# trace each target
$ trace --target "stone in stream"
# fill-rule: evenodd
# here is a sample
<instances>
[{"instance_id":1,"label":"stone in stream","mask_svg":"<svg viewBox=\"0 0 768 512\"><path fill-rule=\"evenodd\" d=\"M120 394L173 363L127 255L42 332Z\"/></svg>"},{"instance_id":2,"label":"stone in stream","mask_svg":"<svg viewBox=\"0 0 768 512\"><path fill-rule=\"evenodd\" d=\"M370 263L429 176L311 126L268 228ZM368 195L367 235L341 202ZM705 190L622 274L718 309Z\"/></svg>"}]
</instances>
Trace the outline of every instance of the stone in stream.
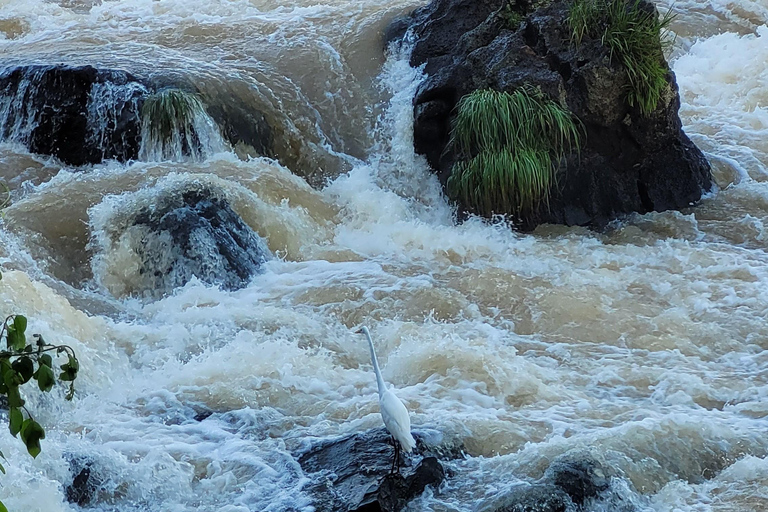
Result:
<instances>
[{"instance_id":1,"label":"stone in stream","mask_svg":"<svg viewBox=\"0 0 768 512\"><path fill-rule=\"evenodd\" d=\"M143 120L142 106L157 93L175 91L195 97L204 107L204 114L211 117L226 140L233 146L243 142L260 156L273 156L273 136L272 129L263 113L243 105L235 97L198 97L193 80L168 79L161 76L150 81L123 70L59 64L34 64L5 67L0 73L0 139L20 143L34 153L54 156L65 164L76 167L98 163L110 159L124 162L140 159L145 127L169 122L190 124L190 119L180 119L179 112L165 112L167 118ZM179 152L188 155L200 154L204 148L183 146ZM183 134L196 128L192 126L177 126L177 132ZM192 133L188 138L200 145L200 134ZM173 109L174 105L166 101L167 108Z\"/></svg>"},{"instance_id":2,"label":"stone in stream","mask_svg":"<svg viewBox=\"0 0 768 512\"><path fill-rule=\"evenodd\" d=\"M560 456L552 462L541 479L535 482L516 486L508 493L480 507L480 512L570 512L582 509L587 502L594 501L601 504L601 510L610 510L616 512L635 512L635 507L612 489L608 471L601 463L586 453L571 453Z\"/></svg>"},{"instance_id":3,"label":"stone in stream","mask_svg":"<svg viewBox=\"0 0 768 512\"><path fill-rule=\"evenodd\" d=\"M120 70L98 69L91 66L33 65L8 68L0 74L0 138L25 144L31 152L55 156L64 163L75 166L98 163L106 159L125 161L137 158L140 144L140 110L143 99L149 92L145 84L132 74Z\"/></svg>"},{"instance_id":4,"label":"stone in stream","mask_svg":"<svg viewBox=\"0 0 768 512\"><path fill-rule=\"evenodd\" d=\"M711 186L710 166L702 153L683 132L678 114L680 99L674 75L662 57L660 45L656 46L666 83L654 110L642 112L638 102L631 106L627 96L631 83L625 66L599 38L585 35L579 44L574 42L568 19L572 2L565 0L546 2L523 0L435 0L411 13L410 33L415 39L410 61L413 66L423 65L426 76L414 98L414 146L427 160L445 186L454 170L457 157L450 143L451 129L459 100L473 91L488 89L512 93L522 87L535 90L572 113L579 121L583 129L579 151L572 151L560 164L556 187L551 187L549 201L523 213L494 209L494 213L520 215L512 220L523 229L532 229L540 223L601 226L625 213L688 208ZM640 0L636 8L650 17L658 15L650 0ZM404 34L403 21L397 18L386 34L395 39ZM474 207L458 199L462 211L472 212Z\"/></svg>"},{"instance_id":5,"label":"stone in stream","mask_svg":"<svg viewBox=\"0 0 768 512\"><path fill-rule=\"evenodd\" d=\"M303 469L313 481L308 490L314 497L314 505L318 512L394 512L402 510L408 502L422 493L427 486L438 487L445 477L445 470L418 432L413 432L417 442L417 447L413 454L403 457L407 465L401 466L400 475L389 475L394 451L389 434L382 427L328 441L321 441L311 446L297 457ZM441 453L449 453L450 449Z\"/></svg>"},{"instance_id":6,"label":"stone in stream","mask_svg":"<svg viewBox=\"0 0 768 512\"><path fill-rule=\"evenodd\" d=\"M68 454L70 470L73 478L71 483L65 487L65 495L68 502L76 504L81 507L90 504L102 483L100 478L94 471L94 461L91 457Z\"/></svg>"},{"instance_id":7,"label":"stone in stream","mask_svg":"<svg viewBox=\"0 0 768 512\"><path fill-rule=\"evenodd\" d=\"M169 186L139 191L106 205L98 205L106 215L98 214L99 222L93 225L98 256L94 260L94 271L106 288L116 296L137 295L160 297L187 283L194 277L205 283L218 286L227 290L235 290L246 286L252 277L261 272L263 264L271 258L271 253L263 239L232 209L224 193L211 185L183 180Z\"/></svg>"},{"instance_id":8,"label":"stone in stream","mask_svg":"<svg viewBox=\"0 0 768 512\"><path fill-rule=\"evenodd\" d=\"M145 253L143 272L154 276L156 282L155 289L168 291L185 284L194 276L206 283L218 285L227 290L242 288L255 275L260 272L263 264L271 255L264 242L232 209L226 199L218 196L209 189L192 189L170 197L163 197L154 207L143 210L135 217L134 226L144 228L153 234L160 243L156 249L167 252L163 255L149 252Z\"/></svg>"}]
</instances>

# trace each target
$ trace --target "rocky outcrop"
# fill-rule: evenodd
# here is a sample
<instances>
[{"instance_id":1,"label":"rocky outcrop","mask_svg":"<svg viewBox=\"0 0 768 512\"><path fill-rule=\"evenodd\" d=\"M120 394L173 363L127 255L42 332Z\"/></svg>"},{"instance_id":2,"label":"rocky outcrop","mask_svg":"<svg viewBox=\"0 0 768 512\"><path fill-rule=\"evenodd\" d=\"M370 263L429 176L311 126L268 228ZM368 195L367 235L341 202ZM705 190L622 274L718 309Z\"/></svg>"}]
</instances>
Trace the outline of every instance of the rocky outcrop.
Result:
<instances>
[{"instance_id":1,"label":"rocky outcrop","mask_svg":"<svg viewBox=\"0 0 768 512\"><path fill-rule=\"evenodd\" d=\"M92 244L97 253L93 260L94 274L102 285L115 296L144 296L159 298L186 284L194 277L203 282L229 290L241 289L257 274L262 272L264 263L272 257L264 240L246 224L232 208L224 193L216 187L191 179L155 188L142 190L121 198L119 202L109 201L94 208L91 213L100 220L92 224L94 239Z\"/></svg>"},{"instance_id":2,"label":"rocky outcrop","mask_svg":"<svg viewBox=\"0 0 768 512\"><path fill-rule=\"evenodd\" d=\"M147 154L177 153L182 156L205 154L207 148L190 146L203 144L206 137L198 131L207 123L179 118L178 112L168 112L166 118L143 123L142 108L147 98L161 90L177 89L195 94L195 84L170 82L162 78L152 82L122 70L98 69L91 66L43 65L11 66L0 72L0 139L21 143L34 153L54 156L65 164L77 167L113 159L122 162L145 158ZM252 147L257 155L273 156L273 136L271 127L263 113L246 108L225 97L215 99L202 97L201 109L213 127L233 146L242 143ZM181 139L182 145L178 151L142 151L142 138L150 138L142 129L147 126L174 124L181 124L165 131L175 130L182 135L168 138ZM183 126L188 122L195 126Z\"/></svg>"},{"instance_id":3,"label":"rocky outcrop","mask_svg":"<svg viewBox=\"0 0 768 512\"><path fill-rule=\"evenodd\" d=\"M2 71L0 77L0 139L24 143L31 152L55 156L61 161L74 166L97 163L109 158L124 161L137 158L140 144L140 110L143 99L148 93L146 85L133 75L120 70L99 70L90 66L75 67L34 65L15 67Z\"/></svg>"},{"instance_id":4,"label":"rocky outcrop","mask_svg":"<svg viewBox=\"0 0 768 512\"><path fill-rule=\"evenodd\" d=\"M703 191L711 188L710 167L703 155L682 131L678 112L680 100L673 72L667 72L668 85L654 111L645 113L627 102L628 77L626 69L597 38L586 37L578 44L574 43L567 21L570 3L563 0L536 3L519 0L436 0L411 14L411 29L417 38L410 58L413 66L423 65L427 76L414 98L414 144L417 152L424 154L444 185L447 181L457 158L449 146L451 124L459 98L473 91L486 88L509 92L531 85L572 112L584 126L581 147L561 163L557 186L553 188L548 204L515 221L525 229L544 223L601 226L624 213L686 208L699 200ZM389 32L393 38L403 33L400 19ZM640 8L650 10L656 9L648 0L641 0Z\"/></svg>"},{"instance_id":5,"label":"rocky outcrop","mask_svg":"<svg viewBox=\"0 0 768 512\"><path fill-rule=\"evenodd\" d=\"M403 509L408 502L423 492L427 486L438 487L445 477L445 471L435 455L445 455L451 450L430 449L416 431L414 435L417 440L417 448L413 454L403 456L400 474L389 475L394 451L389 434L382 428L327 441L322 441L311 446L297 456L302 468L312 480L309 490L314 498L314 505L318 512L357 512L370 511L396 512Z\"/></svg>"}]
</instances>

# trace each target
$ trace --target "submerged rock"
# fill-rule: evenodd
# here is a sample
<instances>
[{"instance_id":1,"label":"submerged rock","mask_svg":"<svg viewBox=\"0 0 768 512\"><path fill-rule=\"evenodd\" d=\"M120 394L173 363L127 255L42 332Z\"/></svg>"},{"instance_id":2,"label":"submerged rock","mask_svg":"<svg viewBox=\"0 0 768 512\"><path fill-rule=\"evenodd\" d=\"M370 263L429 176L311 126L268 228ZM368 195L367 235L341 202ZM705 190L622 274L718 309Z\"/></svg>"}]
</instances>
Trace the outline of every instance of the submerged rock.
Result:
<instances>
[{"instance_id":1,"label":"submerged rock","mask_svg":"<svg viewBox=\"0 0 768 512\"><path fill-rule=\"evenodd\" d=\"M65 491L66 498L68 502L76 504L81 507L90 504L102 484L101 479L93 470L94 462L91 457L70 455L69 460L70 472L73 478L71 483L66 486Z\"/></svg>"},{"instance_id":2,"label":"submerged rock","mask_svg":"<svg viewBox=\"0 0 768 512\"><path fill-rule=\"evenodd\" d=\"M617 512L634 512L634 507L623 499L619 493L613 491L607 468L588 454L582 453L565 454L553 461L540 480L531 484L525 484L514 487L511 491L480 508L480 512L570 512L581 509L588 501L593 500L600 503L600 510L611 510Z\"/></svg>"},{"instance_id":3,"label":"submerged rock","mask_svg":"<svg viewBox=\"0 0 768 512\"><path fill-rule=\"evenodd\" d=\"M494 504L492 508L484 508L481 512L568 512L572 509L571 501L565 492L553 485L537 484L538 485L527 486L517 489L501 500Z\"/></svg>"},{"instance_id":4,"label":"submerged rock","mask_svg":"<svg viewBox=\"0 0 768 512\"><path fill-rule=\"evenodd\" d=\"M310 490L315 499L314 505L318 512L349 512L378 511L393 512L402 510L409 501L418 496L430 485L437 487L445 477L444 469L435 456L421 443L418 434L415 454L403 456L400 474L389 475L394 451L389 434L382 428L343 437L335 440L319 442L298 456L299 463L313 481Z\"/></svg>"},{"instance_id":5,"label":"submerged rock","mask_svg":"<svg viewBox=\"0 0 768 512\"><path fill-rule=\"evenodd\" d=\"M102 206L105 214L94 226L98 255L94 263L94 273L115 296L130 295L146 295L157 298L185 284L195 277L204 282L230 290L242 288L258 273L271 254L265 243L242 219L231 207L223 192L193 180L161 189L137 191L134 197Z\"/></svg>"},{"instance_id":6,"label":"submerged rock","mask_svg":"<svg viewBox=\"0 0 768 512\"><path fill-rule=\"evenodd\" d=\"M703 191L711 188L710 166L701 152L683 132L678 114L680 100L674 75L660 56L659 63L666 72L666 85L654 110L644 113L638 104L630 105L628 100L629 78L625 67L598 38L584 36L579 44L574 42L568 22L570 1L539 2L520 0L435 0L411 14L411 31L416 35L410 63L415 66L424 64L427 77L418 90L414 100L414 145L417 152L424 154L444 185L448 182L457 158L449 141L457 104L462 97L476 90L489 89L511 93L523 87L536 89L572 113L580 122L582 133L580 149L572 152L560 165L556 186L551 188L549 201L513 220L525 229L530 229L541 223L601 226L622 214L685 208L699 200ZM655 7L647 0L640 0L637 8L656 14ZM391 30L392 38L402 33L402 21ZM471 212L472 206L462 203L461 207Z\"/></svg>"},{"instance_id":7,"label":"submerged rock","mask_svg":"<svg viewBox=\"0 0 768 512\"><path fill-rule=\"evenodd\" d=\"M545 478L564 491L576 505L581 505L588 499L596 497L605 491L610 487L610 482L601 464L593 458L586 456L575 457L565 456L555 460L546 471Z\"/></svg>"}]
</instances>

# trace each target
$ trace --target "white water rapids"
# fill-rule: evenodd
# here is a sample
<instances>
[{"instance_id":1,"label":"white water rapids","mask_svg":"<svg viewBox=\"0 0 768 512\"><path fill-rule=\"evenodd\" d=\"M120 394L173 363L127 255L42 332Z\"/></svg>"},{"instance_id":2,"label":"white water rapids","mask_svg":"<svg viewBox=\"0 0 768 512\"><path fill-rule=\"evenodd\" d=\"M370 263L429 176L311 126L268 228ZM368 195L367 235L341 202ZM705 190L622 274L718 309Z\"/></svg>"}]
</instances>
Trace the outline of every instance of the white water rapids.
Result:
<instances>
[{"instance_id":1,"label":"white water rapids","mask_svg":"<svg viewBox=\"0 0 768 512\"><path fill-rule=\"evenodd\" d=\"M410 409L413 428L427 427L463 443L467 457L447 463L451 477L410 504L408 511L470 511L522 481L534 481L561 453L588 453L613 470L618 499L643 511L737 512L768 511L768 21L766 0L680 0L674 3L676 41L670 58L680 86L684 129L710 159L718 189L688 211L631 216L602 232L548 225L526 235L474 219L457 226L437 182L412 147L412 97L421 75L399 54L383 57L380 34L392 18L424 3L412 0L0 0L0 56L5 64L42 62L115 68L149 76L181 76L212 96L229 95L259 110L276 126L279 161L245 157L246 151L228 147L200 162L109 162L84 170L70 169L10 142L0 144L0 176L12 190L0 233L2 314L26 314L30 331L75 348L82 364L74 402L64 402L61 387L50 395L27 389L28 408L47 431L40 456L33 460L5 427L0 428L0 447L8 459L0 479L0 498L12 512L81 511L66 499L71 458L88 458L101 485L88 510L175 512L310 511L307 478L290 453L305 441L381 426L367 345L351 328L370 326L384 374ZM194 281L164 299L150 300L131 295L131 257L119 246L101 243L120 207L189 179L217 185L276 256L246 289L229 292ZM314 189L288 168L322 186ZM192 419L203 410L214 414L202 421Z\"/></svg>"}]
</instances>

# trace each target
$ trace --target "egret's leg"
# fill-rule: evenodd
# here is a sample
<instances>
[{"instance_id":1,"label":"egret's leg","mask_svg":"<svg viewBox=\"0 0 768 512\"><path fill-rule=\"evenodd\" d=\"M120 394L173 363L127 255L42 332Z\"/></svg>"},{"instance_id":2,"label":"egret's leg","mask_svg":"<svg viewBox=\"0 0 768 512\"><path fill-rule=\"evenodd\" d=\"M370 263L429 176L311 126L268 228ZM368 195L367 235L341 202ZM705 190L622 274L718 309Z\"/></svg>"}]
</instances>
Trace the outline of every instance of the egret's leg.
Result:
<instances>
[{"instance_id":1,"label":"egret's leg","mask_svg":"<svg viewBox=\"0 0 768 512\"><path fill-rule=\"evenodd\" d=\"M399 466L398 462L399 456L399 444L397 440L393 437L392 436L392 440L394 449L394 454L392 466L390 473L393 474L396 472L396 466L399 471Z\"/></svg>"}]
</instances>

